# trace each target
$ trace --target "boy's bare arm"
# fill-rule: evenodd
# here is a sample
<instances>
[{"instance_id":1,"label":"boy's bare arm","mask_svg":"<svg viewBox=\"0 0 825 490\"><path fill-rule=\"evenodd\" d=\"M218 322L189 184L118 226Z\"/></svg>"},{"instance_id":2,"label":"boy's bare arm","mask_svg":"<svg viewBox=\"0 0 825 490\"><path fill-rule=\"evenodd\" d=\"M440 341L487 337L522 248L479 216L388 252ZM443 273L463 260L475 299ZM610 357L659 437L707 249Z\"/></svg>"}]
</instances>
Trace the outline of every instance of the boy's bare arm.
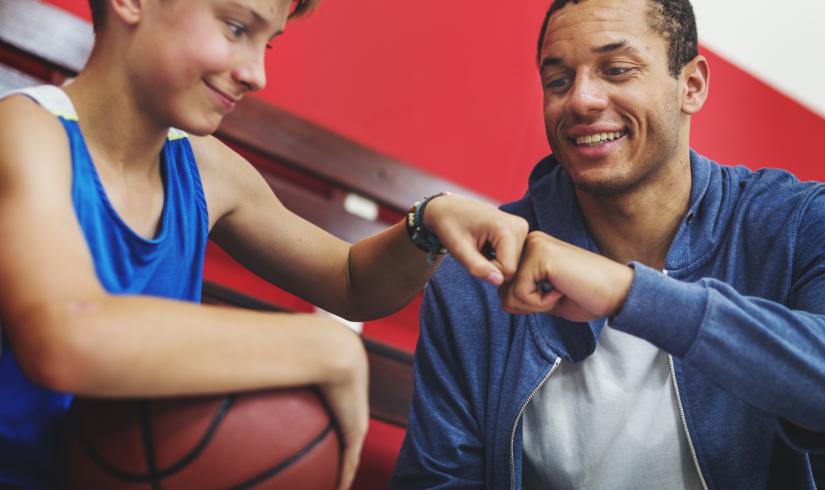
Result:
<instances>
[{"instance_id":1,"label":"boy's bare arm","mask_svg":"<svg viewBox=\"0 0 825 490\"><path fill-rule=\"evenodd\" d=\"M437 264L428 264L425 254L412 243L402 222L351 246L286 209L256 170L238 154L213 138L193 138L193 147L201 169L211 217L215 222L212 238L243 264L271 282L332 312L352 320L366 320L389 314L405 305L422 288L433 272ZM427 207L426 224L436 232L450 252L477 277L495 282L510 278L515 272L528 226L523 219L501 212L494 207L458 196L444 196L436 199ZM496 262L488 262L479 251L487 240L495 245L498 258Z\"/></svg>"},{"instance_id":2,"label":"boy's bare arm","mask_svg":"<svg viewBox=\"0 0 825 490\"><path fill-rule=\"evenodd\" d=\"M53 117L19 96L0 101L0 249L0 316L23 369L34 380L51 388L89 395L160 395L215 392L317 383L366 383L352 380L362 375L364 356L360 341L350 332L331 321L308 315L273 314L199 305L141 296L115 296L107 294L98 282L88 249L74 214L70 193L71 173L67 139L59 123Z\"/></svg>"}]
</instances>

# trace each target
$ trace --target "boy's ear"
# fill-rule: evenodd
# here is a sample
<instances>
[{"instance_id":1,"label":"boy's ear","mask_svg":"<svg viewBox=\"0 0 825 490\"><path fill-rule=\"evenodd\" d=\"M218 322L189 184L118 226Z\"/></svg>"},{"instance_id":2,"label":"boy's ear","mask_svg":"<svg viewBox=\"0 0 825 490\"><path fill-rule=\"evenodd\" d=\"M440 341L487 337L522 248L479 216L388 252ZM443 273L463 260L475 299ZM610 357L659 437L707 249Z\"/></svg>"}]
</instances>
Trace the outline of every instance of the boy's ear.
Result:
<instances>
[{"instance_id":1,"label":"boy's ear","mask_svg":"<svg viewBox=\"0 0 825 490\"><path fill-rule=\"evenodd\" d=\"M130 25L134 25L140 20L143 10L144 4L143 0L109 0L110 6L113 14L119 17L124 22Z\"/></svg>"},{"instance_id":2,"label":"boy's ear","mask_svg":"<svg viewBox=\"0 0 825 490\"><path fill-rule=\"evenodd\" d=\"M703 55L698 55L683 67L683 71L681 75L683 82L683 91L681 105L682 111L686 114L691 115L699 112L708 96L710 73L709 65L707 60Z\"/></svg>"}]
</instances>

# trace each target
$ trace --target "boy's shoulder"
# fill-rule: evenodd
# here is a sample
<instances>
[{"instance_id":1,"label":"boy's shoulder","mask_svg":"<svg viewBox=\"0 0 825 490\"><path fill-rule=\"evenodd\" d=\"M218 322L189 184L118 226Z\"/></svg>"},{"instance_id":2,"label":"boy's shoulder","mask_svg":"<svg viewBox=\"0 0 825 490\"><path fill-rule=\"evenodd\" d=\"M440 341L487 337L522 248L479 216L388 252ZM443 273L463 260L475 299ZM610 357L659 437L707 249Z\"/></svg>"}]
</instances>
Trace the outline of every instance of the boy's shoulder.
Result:
<instances>
[{"instance_id":1,"label":"boy's shoulder","mask_svg":"<svg viewBox=\"0 0 825 490\"><path fill-rule=\"evenodd\" d=\"M217 221L226 213L236 210L239 206L257 202L262 193L272 193L269 185L265 182L260 173L247 159L235 150L214 136L198 136L189 134L188 140L192 150L204 188L211 217Z\"/></svg>"},{"instance_id":2,"label":"boy's shoulder","mask_svg":"<svg viewBox=\"0 0 825 490\"><path fill-rule=\"evenodd\" d=\"M241 178L248 172L258 173L245 157L213 135L203 136L187 135L194 155L201 173L204 177L211 176L216 177L225 183L230 183L237 178Z\"/></svg>"},{"instance_id":3,"label":"boy's shoulder","mask_svg":"<svg viewBox=\"0 0 825 490\"><path fill-rule=\"evenodd\" d=\"M28 96L20 94L14 94L0 99L0 159L5 160L9 157L29 149L34 151L39 147L41 151L51 146L53 151L61 145L67 146L67 138L60 122L57 117Z\"/></svg>"},{"instance_id":4,"label":"boy's shoulder","mask_svg":"<svg viewBox=\"0 0 825 490\"><path fill-rule=\"evenodd\" d=\"M50 127L59 128L60 124L55 115L31 97L23 93L0 94L0 121L7 125L12 127L21 125L25 126L34 123L38 125L33 128L28 128L36 131L42 123L47 131Z\"/></svg>"}]
</instances>

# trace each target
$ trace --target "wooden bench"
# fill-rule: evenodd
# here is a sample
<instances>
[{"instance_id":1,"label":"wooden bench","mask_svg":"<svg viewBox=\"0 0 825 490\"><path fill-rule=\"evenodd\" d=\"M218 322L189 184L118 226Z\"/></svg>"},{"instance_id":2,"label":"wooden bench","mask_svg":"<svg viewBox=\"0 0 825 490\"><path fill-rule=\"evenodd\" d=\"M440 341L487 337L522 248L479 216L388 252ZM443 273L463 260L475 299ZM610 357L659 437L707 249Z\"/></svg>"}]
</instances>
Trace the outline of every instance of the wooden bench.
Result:
<instances>
[{"instance_id":1,"label":"wooden bench","mask_svg":"<svg viewBox=\"0 0 825 490\"><path fill-rule=\"evenodd\" d=\"M240 152L255 165L285 205L301 216L341 238L351 242L372 234L401 219L411 203L426 195L445 190L489 201L476 193L381 154L254 97L246 97L224 121L216 135ZM83 68L93 45L94 37L91 24L60 9L36 0L1 0L0 5L0 91L45 83L60 84ZM411 354L365 338L371 365L371 409L373 417L400 426L406 426L408 403L412 388ZM204 302L228 304L241 307L283 311L289 308L264 302L208 281L204 286Z\"/></svg>"}]
</instances>

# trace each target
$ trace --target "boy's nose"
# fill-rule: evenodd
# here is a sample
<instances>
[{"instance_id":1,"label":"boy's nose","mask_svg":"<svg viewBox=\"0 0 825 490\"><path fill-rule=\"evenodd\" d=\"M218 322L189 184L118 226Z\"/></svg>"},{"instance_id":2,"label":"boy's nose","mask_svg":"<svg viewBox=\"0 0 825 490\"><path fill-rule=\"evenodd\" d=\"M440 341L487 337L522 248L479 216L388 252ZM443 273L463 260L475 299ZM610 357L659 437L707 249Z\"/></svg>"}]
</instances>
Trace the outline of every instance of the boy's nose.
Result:
<instances>
[{"instance_id":1,"label":"boy's nose","mask_svg":"<svg viewBox=\"0 0 825 490\"><path fill-rule=\"evenodd\" d=\"M244 86L247 91L255 91L263 89L266 84L266 74L263 56L261 56L238 65L233 72L233 78L239 83Z\"/></svg>"}]
</instances>

